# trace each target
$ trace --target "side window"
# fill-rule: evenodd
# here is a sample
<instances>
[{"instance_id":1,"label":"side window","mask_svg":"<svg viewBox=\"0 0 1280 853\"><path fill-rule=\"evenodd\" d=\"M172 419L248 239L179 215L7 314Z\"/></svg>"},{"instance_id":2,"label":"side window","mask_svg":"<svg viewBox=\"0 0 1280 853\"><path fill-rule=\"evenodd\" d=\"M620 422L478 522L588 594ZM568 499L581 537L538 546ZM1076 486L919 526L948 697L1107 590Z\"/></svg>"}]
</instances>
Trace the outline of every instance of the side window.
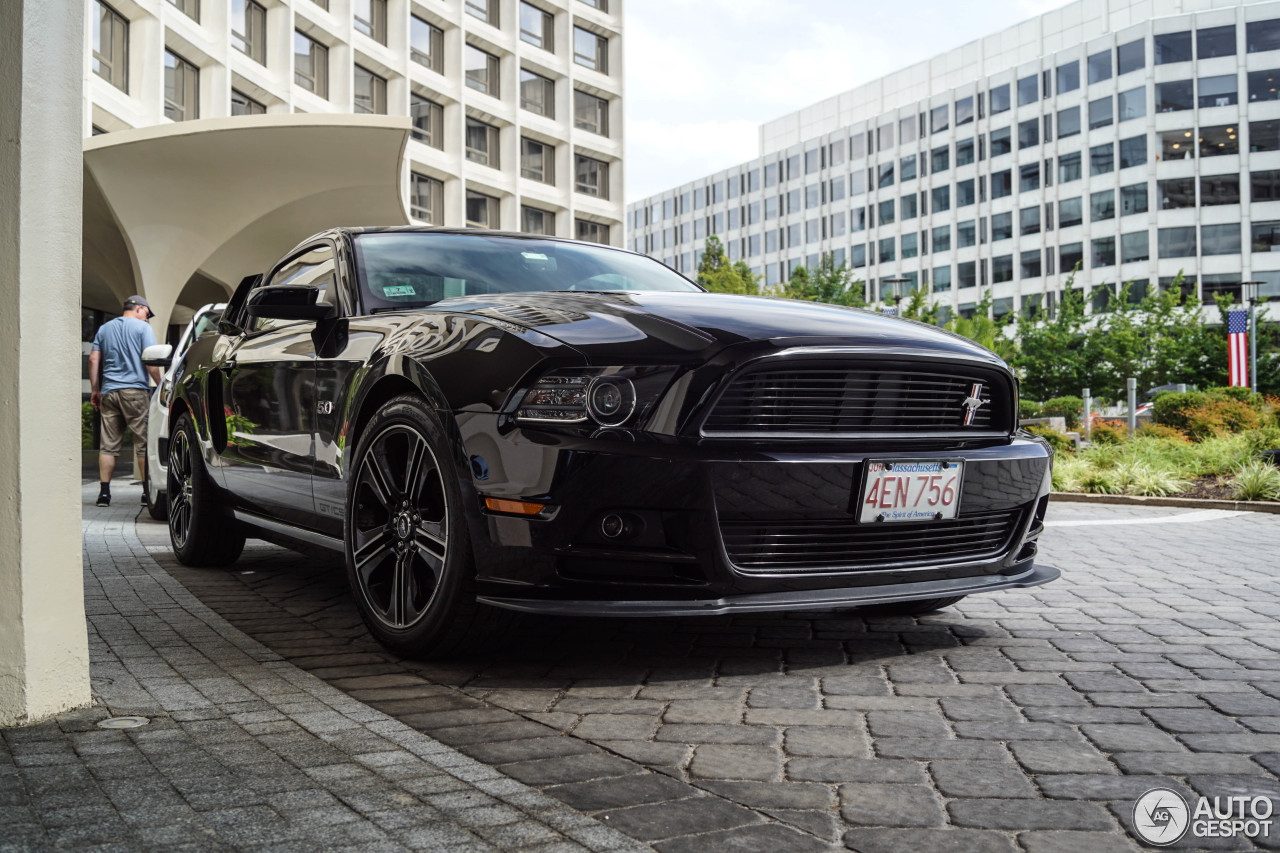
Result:
<instances>
[{"instance_id":1,"label":"side window","mask_svg":"<svg viewBox=\"0 0 1280 853\"><path fill-rule=\"evenodd\" d=\"M270 278L265 280L261 287L286 284L313 285L320 287L319 302L330 302L335 301L335 260L333 250L330 246L326 245L313 248L293 258L278 268ZM295 320L282 320L259 318L254 320L251 332L262 332L299 322Z\"/></svg>"}]
</instances>

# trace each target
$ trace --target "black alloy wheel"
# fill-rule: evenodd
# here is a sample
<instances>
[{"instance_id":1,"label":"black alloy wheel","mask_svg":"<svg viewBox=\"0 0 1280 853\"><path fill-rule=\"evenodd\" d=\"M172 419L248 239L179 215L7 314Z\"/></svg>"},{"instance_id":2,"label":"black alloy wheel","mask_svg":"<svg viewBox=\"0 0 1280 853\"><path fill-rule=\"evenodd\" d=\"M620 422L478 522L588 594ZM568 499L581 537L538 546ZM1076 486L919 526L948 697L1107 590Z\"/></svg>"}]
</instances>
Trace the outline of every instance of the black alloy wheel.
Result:
<instances>
[{"instance_id":1,"label":"black alloy wheel","mask_svg":"<svg viewBox=\"0 0 1280 853\"><path fill-rule=\"evenodd\" d=\"M167 485L168 519L171 544L177 559L185 565L199 567L228 565L239 557L245 542L244 532L226 506L209 476L199 455L194 423L189 414L183 413L172 431L169 449Z\"/></svg>"},{"instance_id":2,"label":"black alloy wheel","mask_svg":"<svg viewBox=\"0 0 1280 853\"><path fill-rule=\"evenodd\" d=\"M374 437L357 470L355 491L356 511L351 529L354 567L362 593L374 617L390 629L403 630L411 627L424 617L439 590L449 547L448 527L449 513L439 464L424 435L408 423L389 424Z\"/></svg>"},{"instance_id":3,"label":"black alloy wheel","mask_svg":"<svg viewBox=\"0 0 1280 853\"><path fill-rule=\"evenodd\" d=\"M348 477L345 540L348 578L362 616L371 633L385 646L407 657L443 656L487 646L502 636L513 615L475 602L475 571L456 469L449 455L449 445L437 414L414 395L402 395L386 403L363 430Z\"/></svg>"}]
</instances>

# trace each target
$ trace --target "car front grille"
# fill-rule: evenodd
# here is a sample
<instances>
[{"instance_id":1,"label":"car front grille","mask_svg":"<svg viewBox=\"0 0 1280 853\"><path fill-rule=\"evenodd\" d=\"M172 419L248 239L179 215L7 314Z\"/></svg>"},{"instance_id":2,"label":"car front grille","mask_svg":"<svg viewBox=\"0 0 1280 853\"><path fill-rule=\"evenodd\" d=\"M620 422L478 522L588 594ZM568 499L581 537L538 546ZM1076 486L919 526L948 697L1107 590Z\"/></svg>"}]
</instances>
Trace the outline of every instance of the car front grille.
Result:
<instances>
[{"instance_id":1,"label":"car front grille","mask_svg":"<svg viewBox=\"0 0 1280 853\"><path fill-rule=\"evenodd\" d=\"M731 381L702 425L703 434L710 437L745 437L798 436L841 437L955 435L1005 429L1008 422L1009 393L1005 382L992 373L963 366L880 365L815 363L782 365L750 369ZM966 404L976 384L981 386L978 396L982 401L969 424L965 424Z\"/></svg>"},{"instance_id":2,"label":"car front grille","mask_svg":"<svg viewBox=\"0 0 1280 853\"><path fill-rule=\"evenodd\" d=\"M901 523L858 523L853 520L805 520L770 522L748 521L721 521L720 530L731 563L744 572L818 573L832 571L863 571L894 567L944 566L971 561L997 558L1008 549L1022 511L1014 510L941 521Z\"/></svg>"}]
</instances>

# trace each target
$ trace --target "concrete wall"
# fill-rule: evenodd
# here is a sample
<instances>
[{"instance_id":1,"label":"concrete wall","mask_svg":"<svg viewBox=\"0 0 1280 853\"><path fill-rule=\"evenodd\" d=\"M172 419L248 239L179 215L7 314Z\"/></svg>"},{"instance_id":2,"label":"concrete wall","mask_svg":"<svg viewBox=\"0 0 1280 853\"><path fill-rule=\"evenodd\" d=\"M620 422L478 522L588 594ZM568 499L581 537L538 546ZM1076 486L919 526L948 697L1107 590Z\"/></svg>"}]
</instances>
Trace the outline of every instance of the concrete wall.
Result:
<instances>
[{"instance_id":1,"label":"concrete wall","mask_svg":"<svg viewBox=\"0 0 1280 853\"><path fill-rule=\"evenodd\" d=\"M80 539L79 316L82 173L81 160L81 62L84 16L81 0L4 0L4 26L0 28L0 726L33 721L90 702Z\"/></svg>"}]
</instances>

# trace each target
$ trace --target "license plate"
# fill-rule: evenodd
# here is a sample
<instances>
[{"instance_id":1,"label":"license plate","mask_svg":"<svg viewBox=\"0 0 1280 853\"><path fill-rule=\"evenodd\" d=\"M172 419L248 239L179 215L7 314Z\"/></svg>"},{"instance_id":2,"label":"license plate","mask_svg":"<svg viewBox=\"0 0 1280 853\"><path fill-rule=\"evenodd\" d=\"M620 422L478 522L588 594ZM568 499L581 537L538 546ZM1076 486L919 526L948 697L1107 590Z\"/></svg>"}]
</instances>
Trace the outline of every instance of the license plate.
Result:
<instances>
[{"instance_id":1,"label":"license plate","mask_svg":"<svg viewBox=\"0 0 1280 853\"><path fill-rule=\"evenodd\" d=\"M959 504L963 460L870 460L866 463L860 499L859 522L905 522L949 519L956 517Z\"/></svg>"}]
</instances>

